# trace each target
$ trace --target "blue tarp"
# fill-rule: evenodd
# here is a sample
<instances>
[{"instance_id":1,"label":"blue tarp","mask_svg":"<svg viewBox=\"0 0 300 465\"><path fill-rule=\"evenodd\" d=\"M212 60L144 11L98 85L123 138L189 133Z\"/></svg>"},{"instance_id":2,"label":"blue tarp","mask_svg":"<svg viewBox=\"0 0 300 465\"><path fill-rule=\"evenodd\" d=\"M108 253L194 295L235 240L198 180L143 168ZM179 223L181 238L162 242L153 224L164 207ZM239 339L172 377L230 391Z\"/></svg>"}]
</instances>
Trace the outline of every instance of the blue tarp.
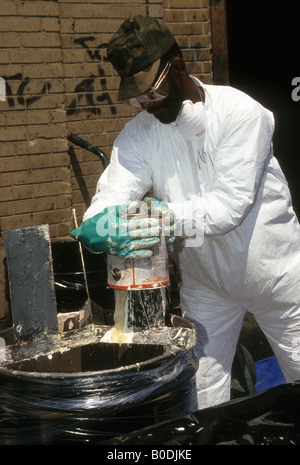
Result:
<instances>
[{"instance_id":1,"label":"blue tarp","mask_svg":"<svg viewBox=\"0 0 300 465\"><path fill-rule=\"evenodd\" d=\"M286 381L277 360L275 356L272 356L265 359L255 362L256 372L256 381L255 388L256 392L258 392L281 384L285 384Z\"/></svg>"}]
</instances>

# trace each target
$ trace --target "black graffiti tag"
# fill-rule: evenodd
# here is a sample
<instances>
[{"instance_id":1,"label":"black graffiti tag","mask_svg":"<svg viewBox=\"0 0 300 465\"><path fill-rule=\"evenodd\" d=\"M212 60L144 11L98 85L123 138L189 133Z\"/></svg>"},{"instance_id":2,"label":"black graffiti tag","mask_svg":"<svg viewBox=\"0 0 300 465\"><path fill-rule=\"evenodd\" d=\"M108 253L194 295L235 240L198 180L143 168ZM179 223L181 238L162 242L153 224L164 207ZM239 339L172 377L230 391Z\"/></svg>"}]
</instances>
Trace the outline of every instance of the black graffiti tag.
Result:
<instances>
[{"instance_id":1,"label":"black graffiti tag","mask_svg":"<svg viewBox=\"0 0 300 465\"><path fill-rule=\"evenodd\" d=\"M98 66L98 71L100 80L100 84L103 92L94 99L95 93L95 87L94 87L96 76L92 75L84 79L75 87L74 91L77 95L68 107L67 112L68 115L72 115L81 111L88 111L96 115L101 114L101 109L97 104L97 102L108 102L110 108L111 114L116 114L116 109L113 103L110 95L107 90L105 72L100 63ZM79 38L74 40L74 43L80 45L85 49L92 60L102 61L107 61L107 58L100 53L100 49L106 48L107 44L103 43L97 46L93 51L86 43L96 39L92 36ZM79 106L79 103L85 98L87 106Z\"/></svg>"},{"instance_id":2,"label":"black graffiti tag","mask_svg":"<svg viewBox=\"0 0 300 465\"><path fill-rule=\"evenodd\" d=\"M9 107L14 107L17 99L17 103L23 106L25 105L29 106L41 98L43 94L50 90L51 86L50 82L45 82L41 90L38 95L30 97L24 97L25 90L31 79L28 77L23 78L22 73L18 73L10 76L2 76L6 82L6 90L7 100ZM20 81L16 93L16 97L13 96L12 87L10 83L13 80Z\"/></svg>"},{"instance_id":3,"label":"black graffiti tag","mask_svg":"<svg viewBox=\"0 0 300 465\"><path fill-rule=\"evenodd\" d=\"M107 88L107 82L104 69L99 62L98 67L98 77L93 74L83 79L75 86L74 93L76 95L70 104L66 109L67 115L72 115L82 111L90 112L95 115L101 114L101 110L99 103L107 102L109 106L112 115L116 115L116 108L113 104L112 98ZM27 87L31 80L29 77L23 77L22 73L18 73L10 76L3 76L5 83L7 100L9 107L14 107L18 104L19 105L28 107L41 98L51 89L51 84L47 81L42 84L41 90L33 95L26 96ZM88 36L75 39L73 44L77 44L85 50L91 60L101 62L107 62L108 60L104 53L102 55L102 49L106 49L108 43L103 43L93 47L90 44L96 41L94 36ZM201 44L197 43L193 49L188 49L193 51L191 63L189 63L188 72L190 73L199 57L201 52ZM96 83L100 81L101 92L98 96L95 87ZM17 89L13 93L13 81L17 81Z\"/></svg>"},{"instance_id":4,"label":"black graffiti tag","mask_svg":"<svg viewBox=\"0 0 300 465\"><path fill-rule=\"evenodd\" d=\"M67 114L72 115L81 111L86 110L90 111L93 114L97 115L101 114L101 109L97 104L94 99L95 91L94 85L96 76L92 75L87 78L81 81L75 88L74 93L78 95L76 96L67 109ZM103 91L101 95L95 99L99 102L109 101L108 102L110 106L110 110L112 114L116 114L116 109L112 102L110 95L106 87L106 80L104 71L99 64L98 72L100 77L100 83ZM79 106L79 102L83 99L86 99L87 108Z\"/></svg>"},{"instance_id":5,"label":"black graffiti tag","mask_svg":"<svg viewBox=\"0 0 300 465\"><path fill-rule=\"evenodd\" d=\"M92 60L99 60L108 61L107 57L104 55L103 57L100 53L101 48L102 49L106 49L107 45L107 43L103 43L96 47L95 51L94 52L90 49L86 43L87 42L96 40L94 36L87 36L89 37L84 37L76 39L74 39L74 44L78 44L82 46L82 47L86 49L88 54Z\"/></svg>"}]
</instances>

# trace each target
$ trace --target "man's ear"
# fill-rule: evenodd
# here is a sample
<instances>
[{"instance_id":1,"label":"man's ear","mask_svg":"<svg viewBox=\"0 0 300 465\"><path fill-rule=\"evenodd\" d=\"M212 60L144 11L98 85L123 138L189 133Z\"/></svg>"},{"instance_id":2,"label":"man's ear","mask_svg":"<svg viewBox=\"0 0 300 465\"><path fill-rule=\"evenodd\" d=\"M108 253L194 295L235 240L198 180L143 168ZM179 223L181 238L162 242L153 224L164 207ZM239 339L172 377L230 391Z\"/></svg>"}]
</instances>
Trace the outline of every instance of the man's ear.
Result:
<instances>
[{"instance_id":1,"label":"man's ear","mask_svg":"<svg viewBox=\"0 0 300 465\"><path fill-rule=\"evenodd\" d=\"M184 60L180 57L176 57L173 61L170 70L174 78L175 79L180 81L185 73L186 73L186 65Z\"/></svg>"}]
</instances>

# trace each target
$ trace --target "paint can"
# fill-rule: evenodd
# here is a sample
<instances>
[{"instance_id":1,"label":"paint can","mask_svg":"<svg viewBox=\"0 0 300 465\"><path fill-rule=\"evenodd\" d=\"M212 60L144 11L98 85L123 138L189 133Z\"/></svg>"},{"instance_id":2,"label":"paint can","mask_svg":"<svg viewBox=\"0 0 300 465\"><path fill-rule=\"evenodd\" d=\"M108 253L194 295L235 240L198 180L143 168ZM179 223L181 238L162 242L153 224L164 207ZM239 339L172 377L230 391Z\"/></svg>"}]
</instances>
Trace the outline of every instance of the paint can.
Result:
<instances>
[{"instance_id":1,"label":"paint can","mask_svg":"<svg viewBox=\"0 0 300 465\"><path fill-rule=\"evenodd\" d=\"M154 289L168 286L170 282L169 279L169 271L168 252L165 239L162 235L160 242L152 248L153 254L149 259L129 259L114 255L107 255L107 264L108 268L107 279L109 288L118 289L129 289L133 290ZM131 217L140 218L146 217L142 214L136 214ZM159 224L161 227L165 218L159 218Z\"/></svg>"},{"instance_id":2,"label":"paint can","mask_svg":"<svg viewBox=\"0 0 300 465\"><path fill-rule=\"evenodd\" d=\"M130 289L134 290L149 289L153 289L169 286L169 269L167 245L164 239L153 248L153 255L147 259L127 259L122 257L111 255L107 255L108 274L107 272L108 286L109 288L118 289Z\"/></svg>"}]
</instances>

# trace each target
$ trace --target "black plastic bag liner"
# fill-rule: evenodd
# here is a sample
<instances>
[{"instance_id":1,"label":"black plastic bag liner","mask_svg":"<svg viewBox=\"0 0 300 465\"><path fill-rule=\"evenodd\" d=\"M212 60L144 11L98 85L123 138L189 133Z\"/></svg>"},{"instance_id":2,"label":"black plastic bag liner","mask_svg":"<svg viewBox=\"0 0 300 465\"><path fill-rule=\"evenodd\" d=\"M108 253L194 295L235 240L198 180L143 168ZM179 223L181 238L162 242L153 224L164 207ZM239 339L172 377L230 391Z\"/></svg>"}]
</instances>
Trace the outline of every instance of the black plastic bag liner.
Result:
<instances>
[{"instance_id":1,"label":"black plastic bag liner","mask_svg":"<svg viewBox=\"0 0 300 465\"><path fill-rule=\"evenodd\" d=\"M141 346L134 347L109 343L101 350L102 358L96 348L78 348L82 373L53 373L22 371L6 367L0 369L0 445L46 444L95 444L106 438L110 438L188 413L197 409L194 385L194 375L197 369L198 363L192 349L169 354L162 353L161 346L148 347L152 354L150 359L139 362L135 350L146 352L148 348ZM103 365L108 364L114 369L105 369L101 371L87 371L95 361ZM127 360L132 360L131 364L120 366L120 358L123 352L132 350L132 356L127 356ZM60 354L62 368L67 366L67 358L70 354ZM73 356L69 364L74 363L75 357ZM54 360L48 360L49 367Z\"/></svg>"},{"instance_id":2,"label":"black plastic bag liner","mask_svg":"<svg viewBox=\"0 0 300 465\"><path fill-rule=\"evenodd\" d=\"M255 394L214 407L204 409L188 415L179 417L145 429L104 442L101 444L120 445L241 445L300 445L300 382L291 384L283 384Z\"/></svg>"},{"instance_id":3,"label":"black plastic bag liner","mask_svg":"<svg viewBox=\"0 0 300 465\"><path fill-rule=\"evenodd\" d=\"M62 313L81 310L87 298L87 292L82 261L79 249L79 244L75 241L60 241L51 243L53 262L53 268L55 284L57 307L58 312ZM114 308L114 295L113 290L107 288L107 266L104 254L94 254L90 252L85 248L82 248L83 257L90 296L93 301L105 308Z\"/></svg>"}]
</instances>

